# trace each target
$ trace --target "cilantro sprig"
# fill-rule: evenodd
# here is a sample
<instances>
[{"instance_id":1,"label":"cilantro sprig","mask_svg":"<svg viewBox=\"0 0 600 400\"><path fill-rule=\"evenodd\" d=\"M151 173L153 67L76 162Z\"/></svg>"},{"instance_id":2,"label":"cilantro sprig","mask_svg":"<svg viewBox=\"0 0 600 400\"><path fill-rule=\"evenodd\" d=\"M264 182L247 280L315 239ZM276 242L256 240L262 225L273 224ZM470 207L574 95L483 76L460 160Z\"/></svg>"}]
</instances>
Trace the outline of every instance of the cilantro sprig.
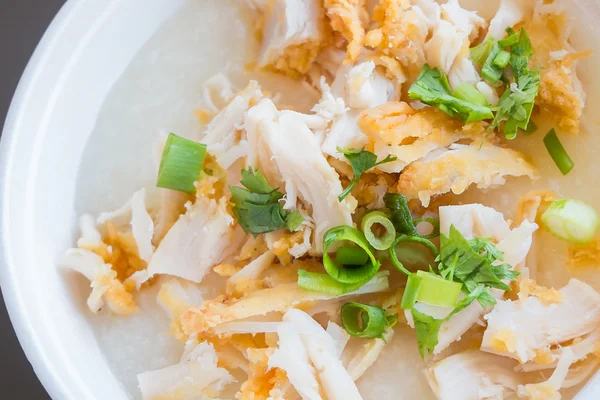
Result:
<instances>
[{"instance_id":1,"label":"cilantro sprig","mask_svg":"<svg viewBox=\"0 0 600 400\"><path fill-rule=\"evenodd\" d=\"M417 79L409 89L408 94L411 99L418 100L426 104L434 106L445 112L451 116L455 116L466 122L473 122L493 118L492 108L472 102L462 100L452 94L447 76L441 72L438 68L431 68L426 63L423 67Z\"/></svg>"},{"instance_id":2,"label":"cilantro sprig","mask_svg":"<svg viewBox=\"0 0 600 400\"><path fill-rule=\"evenodd\" d=\"M503 263L503 253L492 243L491 239L479 238L468 240L452 225L448 236L441 234L440 253L436 260L438 269L431 268L431 273L437 272L444 279L462 284L462 290L465 297L456 304L451 312L444 319L436 319L413 308L410 310L414 320L420 353L422 357L433 352L438 343L438 336L441 325L476 300L484 309L496 304L496 299L492 294L491 289L511 290L505 281L513 281L518 274L510 265Z\"/></svg>"},{"instance_id":3,"label":"cilantro sprig","mask_svg":"<svg viewBox=\"0 0 600 400\"><path fill-rule=\"evenodd\" d=\"M350 194L353 188L359 180L362 174L372 168L379 165L397 160L396 156L388 156L384 159L378 162L375 154L364 149L343 149L338 146L337 151L343 154L351 165L353 172L353 178L346 189L338 196L338 200L341 201Z\"/></svg>"},{"instance_id":4,"label":"cilantro sprig","mask_svg":"<svg viewBox=\"0 0 600 400\"><path fill-rule=\"evenodd\" d=\"M240 225L246 233L257 235L263 233L271 232L279 229L286 228L291 231L295 229L302 223L303 219L302 215L297 211L291 211L285 210L279 200L283 198L283 193L272 187L267 181L265 177L259 170L255 170L248 168L241 171L242 176L241 183L245 188L230 186L231 196L231 200L234 204L233 211Z\"/></svg>"}]
</instances>

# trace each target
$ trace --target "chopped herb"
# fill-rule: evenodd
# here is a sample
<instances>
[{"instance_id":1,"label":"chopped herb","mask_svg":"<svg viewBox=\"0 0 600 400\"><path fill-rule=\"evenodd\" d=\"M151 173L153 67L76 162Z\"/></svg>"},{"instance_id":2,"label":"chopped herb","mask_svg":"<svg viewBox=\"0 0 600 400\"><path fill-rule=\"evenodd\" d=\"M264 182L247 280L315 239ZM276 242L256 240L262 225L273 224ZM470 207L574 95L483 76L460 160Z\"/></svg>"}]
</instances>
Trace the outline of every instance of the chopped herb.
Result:
<instances>
[{"instance_id":1,"label":"chopped herb","mask_svg":"<svg viewBox=\"0 0 600 400\"><path fill-rule=\"evenodd\" d=\"M509 63L516 81L506 86L505 90L499 101L498 110L490 127L492 129L496 128L503 122L505 123L503 130L507 139L514 139L519 129L527 131L535 100L539 90L540 76L538 71L530 70L528 66L529 60L533 54L533 49L528 36L524 29L521 29L516 42L510 46L511 54ZM510 37L516 34L512 33ZM515 41L512 38L511 43Z\"/></svg>"},{"instance_id":2,"label":"chopped herb","mask_svg":"<svg viewBox=\"0 0 600 400\"><path fill-rule=\"evenodd\" d=\"M232 195L231 200L234 204L233 211L240 225L246 233L250 233L255 236L262 233L272 232L279 229L286 228L291 231L295 229L302 223L303 219L302 215L297 211L292 211L284 210L282 204L278 201L283 198L283 193L270 186L263 174L260 171L250 168L242 170L242 176L241 183L246 188L234 187L229 187Z\"/></svg>"},{"instance_id":3,"label":"chopped herb","mask_svg":"<svg viewBox=\"0 0 600 400\"><path fill-rule=\"evenodd\" d=\"M362 174L372 168L379 165L394 161L398 158L394 156L389 156L377 163L377 157L374 153L361 149L342 149L338 147L337 151L343 154L350 163L353 171L353 178L348 186L338 197L339 201L341 201L350 194L353 188L359 180Z\"/></svg>"},{"instance_id":4,"label":"chopped herb","mask_svg":"<svg viewBox=\"0 0 600 400\"><path fill-rule=\"evenodd\" d=\"M492 47L492 48L482 68L482 76L492 84L497 84L502 77L504 69L508 63L508 59L504 67L500 67L495 64L496 57L497 59L503 51L501 46L496 42Z\"/></svg>"},{"instance_id":5,"label":"chopped herb","mask_svg":"<svg viewBox=\"0 0 600 400\"><path fill-rule=\"evenodd\" d=\"M157 183L157 187L170 189L192 194L196 192L195 182L197 181L201 173L206 154L206 145L170 133L165 144L159 168Z\"/></svg>"},{"instance_id":6,"label":"chopped herb","mask_svg":"<svg viewBox=\"0 0 600 400\"><path fill-rule=\"evenodd\" d=\"M452 95L447 76L439 71L437 68L432 69L426 64L422 69L418 78L411 86L408 93L411 99L419 100L426 104L434 106L452 116L456 116L466 122L473 122L493 118L492 110L486 106L462 100Z\"/></svg>"},{"instance_id":7,"label":"chopped herb","mask_svg":"<svg viewBox=\"0 0 600 400\"><path fill-rule=\"evenodd\" d=\"M477 64L482 65L487 58L491 50L495 43L494 39L490 37L480 44L470 49L470 54L471 60Z\"/></svg>"}]
</instances>

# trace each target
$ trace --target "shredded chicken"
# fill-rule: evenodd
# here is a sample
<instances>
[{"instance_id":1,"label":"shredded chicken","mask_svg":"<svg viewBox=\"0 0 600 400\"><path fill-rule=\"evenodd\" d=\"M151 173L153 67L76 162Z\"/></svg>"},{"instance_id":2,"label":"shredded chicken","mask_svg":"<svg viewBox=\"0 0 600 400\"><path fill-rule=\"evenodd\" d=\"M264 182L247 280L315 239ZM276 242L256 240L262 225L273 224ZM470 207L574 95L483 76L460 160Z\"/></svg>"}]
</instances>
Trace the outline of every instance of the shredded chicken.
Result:
<instances>
[{"instance_id":1,"label":"shredded chicken","mask_svg":"<svg viewBox=\"0 0 600 400\"><path fill-rule=\"evenodd\" d=\"M561 299L557 302L550 302L544 301L537 295L530 295L526 298L516 301L499 301L490 314L485 317L488 325L483 337L482 350L514 358L524 363L536 358L536 350L545 349L588 334L600 326L600 294L588 285L576 279L571 279L567 285L559 290Z\"/></svg>"}]
</instances>

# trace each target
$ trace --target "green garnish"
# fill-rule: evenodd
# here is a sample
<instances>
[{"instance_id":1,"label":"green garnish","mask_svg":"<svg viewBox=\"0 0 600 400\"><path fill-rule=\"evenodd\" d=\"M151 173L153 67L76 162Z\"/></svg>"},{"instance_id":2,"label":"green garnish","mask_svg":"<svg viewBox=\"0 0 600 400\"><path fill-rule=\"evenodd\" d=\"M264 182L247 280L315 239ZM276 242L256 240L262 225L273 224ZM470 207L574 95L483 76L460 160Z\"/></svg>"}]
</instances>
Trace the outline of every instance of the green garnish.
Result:
<instances>
[{"instance_id":1,"label":"green garnish","mask_svg":"<svg viewBox=\"0 0 600 400\"><path fill-rule=\"evenodd\" d=\"M398 234L403 234L413 236L417 235L416 227L413 220L411 212L409 208L407 199L403 194L389 193L384 194L384 204L389 209L392 223L393 223Z\"/></svg>"},{"instance_id":2,"label":"green garnish","mask_svg":"<svg viewBox=\"0 0 600 400\"><path fill-rule=\"evenodd\" d=\"M206 145L180 137L172 133L170 133L165 144L160 164L156 186L192 194L196 193L195 183L198 179L200 175L206 154Z\"/></svg>"},{"instance_id":3,"label":"green garnish","mask_svg":"<svg viewBox=\"0 0 600 400\"><path fill-rule=\"evenodd\" d=\"M298 272L298 286L306 290L316 292L325 293L334 296L338 296L358 289L373 278L366 279L357 283L349 284L340 283L332 278L327 274L311 272L300 269Z\"/></svg>"},{"instance_id":4,"label":"green garnish","mask_svg":"<svg viewBox=\"0 0 600 400\"><path fill-rule=\"evenodd\" d=\"M507 291L512 289L503 280L514 280L519 273L512 270L510 265L506 264L495 265L497 261L503 261L503 255L489 239L478 238L468 241L455 227L451 225L449 236L441 235L441 241L438 269L441 276L446 279L462 283L465 293L471 293L482 286L481 294L476 298L482 306L490 303L495 304L495 299L488 288L495 288Z\"/></svg>"},{"instance_id":5,"label":"green garnish","mask_svg":"<svg viewBox=\"0 0 600 400\"><path fill-rule=\"evenodd\" d=\"M600 217L594 208L581 201L573 199L560 199L553 202L542 215L541 218L545 228L558 238L576 244L585 244L591 241L600 227Z\"/></svg>"},{"instance_id":6,"label":"green garnish","mask_svg":"<svg viewBox=\"0 0 600 400\"><path fill-rule=\"evenodd\" d=\"M396 316L388 316L381 307L354 302L348 302L343 305L341 309L341 319L342 325L349 335L362 338L382 338L385 328L394 326L397 321Z\"/></svg>"},{"instance_id":7,"label":"green garnish","mask_svg":"<svg viewBox=\"0 0 600 400\"><path fill-rule=\"evenodd\" d=\"M388 217L382 211L373 211L364 216L361 223L361 230L372 247L378 250L387 250L391 246L395 239L396 235L396 231L394 226ZM384 234L378 235L372 230L376 224L384 230Z\"/></svg>"},{"instance_id":8,"label":"green garnish","mask_svg":"<svg viewBox=\"0 0 600 400\"><path fill-rule=\"evenodd\" d=\"M369 260L369 256L362 248L358 247L341 247L336 251L335 259L336 263L344 265L349 265L360 266L366 264Z\"/></svg>"},{"instance_id":9,"label":"green garnish","mask_svg":"<svg viewBox=\"0 0 600 400\"><path fill-rule=\"evenodd\" d=\"M402 300L401 307L405 309L412 309L415 303L418 302L441 307L454 307L458 302L462 287L460 283L447 280L433 273L420 270L415 273L409 275L407 283Z\"/></svg>"},{"instance_id":10,"label":"green garnish","mask_svg":"<svg viewBox=\"0 0 600 400\"><path fill-rule=\"evenodd\" d=\"M528 68L529 60L533 54L533 49L528 36L523 28L518 35L518 42L512 39L506 43L516 42L510 46L511 54L509 64L513 72L516 82L507 85L503 94L500 99L496 114L490 128L493 129L499 126L501 122L505 122L503 130L507 139L514 139L519 129L527 131L532 112L539 88L540 80L540 76L538 71L533 71ZM516 34L511 30L509 33L511 39Z\"/></svg>"},{"instance_id":11,"label":"green garnish","mask_svg":"<svg viewBox=\"0 0 600 400\"><path fill-rule=\"evenodd\" d=\"M476 46L470 49L470 56L472 61L477 64L483 65L496 41L491 37L483 42Z\"/></svg>"},{"instance_id":12,"label":"green garnish","mask_svg":"<svg viewBox=\"0 0 600 400\"><path fill-rule=\"evenodd\" d=\"M427 223L431 225L433 229L431 233L427 235L421 235L422 238L429 239L439 237L440 233L440 222L438 218L428 217L424 217L422 218L418 218L413 220L413 221L415 228L419 226L419 224L423 223Z\"/></svg>"},{"instance_id":13,"label":"green garnish","mask_svg":"<svg viewBox=\"0 0 600 400\"><path fill-rule=\"evenodd\" d=\"M397 246L402 243L412 243L420 245L426 250L431 253L434 259L439 256L439 252L436 246L428 239L417 236L403 235L399 235L393 243L389 250L389 257L392 264L394 268L410 277L411 273L398 258L398 251ZM427 268L427 265L422 266Z\"/></svg>"},{"instance_id":14,"label":"green garnish","mask_svg":"<svg viewBox=\"0 0 600 400\"><path fill-rule=\"evenodd\" d=\"M377 162L377 157L374 153L361 149L342 149L338 147L336 150L344 155L351 165L353 172L353 178L347 188L338 196L338 200L341 201L350 194L353 188L359 180L363 173L376 166L394 161L398 158L395 156L387 156L384 160Z\"/></svg>"},{"instance_id":15,"label":"green garnish","mask_svg":"<svg viewBox=\"0 0 600 400\"><path fill-rule=\"evenodd\" d=\"M422 358L424 358L426 354L432 354L438 343L439 331L442 324L471 304L474 300L479 298L483 289L480 285L476 290L472 292L459 302L449 315L442 319L436 319L426 314L420 312L414 308L411 309L411 313L414 321L418 344L419 352Z\"/></svg>"},{"instance_id":16,"label":"green garnish","mask_svg":"<svg viewBox=\"0 0 600 400\"><path fill-rule=\"evenodd\" d=\"M456 87L452 94L455 97L461 100L472 103L477 104L484 106L488 105L487 99L485 97L473 84L469 83L462 83Z\"/></svg>"},{"instance_id":17,"label":"green garnish","mask_svg":"<svg viewBox=\"0 0 600 400\"><path fill-rule=\"evenodd\" d=\"M510 53L504 50L501 50L496 56L493 61L493 65L496 67L503 69L507 66L510 60Z\"/></svg>"},{"instance_id":18,"label":"green garnish","mask_svg":"<svg viewBox=\"0 0 600 400\"><path fill-rule=\"evenodd\" d=\"M563 175L567 175L574 167L574 163L562 145L556 134L555 130L551 129L546 135L543 140L545 146L552 159Z\"/></svg>"},{"instance_id":19,"label":"green garnish","mask_svg":"<svg viewBox=\"0 0 600 400\"><path fill-rule=\"evenodd\" d=\"M466 122L473 122L493 118L492 110L486 106L462 100L452 95L447 76L441 72L436 68L432 69L426 64L422 69L417 79L410 87L408 92L410 99L419 100L426 104L434 106L452 116L456 116Z\"/></svg>"},{"instance_id":20,"label":"green garnish","mask_svg":"<svg viewBox=\"0 0 600 400\"><path fill-rule=\"evenodd\" d=\"M345 284L354 284L367 281L375 275L379 269L381 264L375 257L373 250L362 232L350 226L345 225L332 228L325 233L323 241L323 265L328 275L336 281ZM369 261L360 266L352 265L348 267L334 261L330 256L328 252L329 247L334 243L339 241L350 241L357 245L365 251L369 257Z\"/></svg>"},{"instance_id":21,"label":"green garnish","mask_svg":"<svg viewBox=\"0 0 600 400\"><path fill-rule=\"evenodd\" d=\"M497 66L495 62L497 57L505 57L501 55L503 51L501 47L497 42L492 47L485 62L482 67L482 76L487 80L493 84L497 84L502 77L504 69L508 63L508 59L507 58L506 64L502 67ZM508 58L510 59L510 54L508 54Z\"/></svg>"},{"instance_id":22,"label":"green garnish","mask_svg":"<svg viewBox=\"0 0 600 400\"><path fill-rule=\"evenodd\" d=\"M242 170L242 176L241 183L245 188L236 187L230 186L231 195L231 200L234 204L233 211L240 225L246 233L257 235L263 233L271 232L279 229L286 228L291 231L295 229L302 223L303 219L302 215L297 211L292 211L284 210L282 205L279 201L284 195L276 189L270 186L263 174L260 171L249 168Z\"/></svg>"}]
</instances>

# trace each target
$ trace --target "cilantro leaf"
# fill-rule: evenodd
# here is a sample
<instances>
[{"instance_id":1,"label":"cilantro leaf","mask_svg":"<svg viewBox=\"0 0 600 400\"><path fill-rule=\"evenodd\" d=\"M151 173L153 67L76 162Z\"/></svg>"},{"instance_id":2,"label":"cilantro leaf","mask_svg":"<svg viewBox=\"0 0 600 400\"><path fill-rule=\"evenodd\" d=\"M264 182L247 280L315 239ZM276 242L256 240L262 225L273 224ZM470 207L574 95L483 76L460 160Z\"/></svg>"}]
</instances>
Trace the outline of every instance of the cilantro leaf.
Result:
<instances>
[{"instance_id":1,"label":"cilantro leaf","mask_svg":"<svg viewBox=\"0 0 600 400\"><path fill-rule=\"evenodd\" d=\"M373 167L390 162L394 161L398 158L394 156L387 156L384 160L377 162L377 157L374 153L361 149L342 149L338 147L337 151L343 154L350 163L353 171L353 178L347 188L338 196L338 200L341 201L350 194L353 188L359 180L362 174Z\"/></svg>"},{"instance_id":2,"label":"cilantro leaf","mask_svg":"<svg viewBox=\"0 0 600 400\"><path fill-rule=\"evenodd\" d=\"M484 63L490 52L495 43L495 41L491 36L484 41L478 45L470 49L470 56L472 61L480 65Z\"/></svg>"},{"instance_id":3,"label":"cilantro leaf","mask_svg":"<svg viewBox=\"0 0 600 400\"><path fill-rule=\"evenodd\" d=\"M503 130L507 139L513 139L517 136L518 129L527 130L536 98L539 90L540 80L540 76L539 71L529 70L529 61L533 53L533 48L530 40L525 30L522 28L518 35L518 40L514 44L510 46L511 54L509 63L516 81L508 85L500 99L498 106L498 110L490 127L492 129L498 127L500 123L505 122ZM510 38L517 34L509 32ZM513 38L511 42L515 42Z\"/></svg>"},{"instance_id":4,"label":"cilantro leaf","mask_svg":"<svg viewBox=\"0 0 600 400\"><path fill-rule=\"evenodd\" d=\"M231 200L234 204L233 211L240 225L245 232L256 235L286 228L291 231L295 229L302 223L303 219L302 215L297 211L292 211L284 210L282 205L279 201L284 195L276 189L270 186L263 174L260 171L249 168L242 170L242 177L241 182L244 188L230 186L231 196Z\"/></svg>"},{"instance_id":5,"label":"cilantro leaf","mask_svg":"<svg viewBox=\"0 0 600 400\"><path fill-rule=\"evenodd\" d=\"M450 86L446 75L442 73L436 68L432 69L426 64L422 69L417 79L410 87L408 93L411 99L419 100L426 104L434 106L454 117L455 116L466 122L473 122L493 118L492 110L489 107L465 101L458 98L452 95Z\"/></svg>"},{"instance_id":6,"label":"cilantro leaf","mask_svg":"<svg viewBox=\"0 0 600 400\"><path fill-rule=\"evenodd\" d=\"M408 200L404 195L395 193L386 193L384 196L384 203L390 212L390 218L398 234L405 234L411 236L416 236L418 233L412 217L412 214L408 205Z\"/></svg>"},{"instance_id":7,"label":"cilantro leaf","mask_svg":"<svg viewBox=\"0 0 600 400\"><path fill-rule=\"evenodd\" d=\"M418 345L419 352L422 358L424 358L425 354L432 354L438 342L439 331L444 320L440 319L436 319L426 314L420 312L413 308L411 312L414 322Z\"/></svg>"},{"instance_id":8,"label":"cilantro leaf","mask_svg":"<svg viewBox=\"0 0 600 400\"><path fill-rule=\"evenodd\" d=\"M504 71L504 67L500 67L495 65L495 61L498 56L503 50L499 43L495 43L492 47L485 62L482 67L482 76L487 80L493 84L496 84L502 77Z\"/></svg>"},{"instance_id":9,"label":"cilantro leaf","mask_svg":"<svg viewBox=\"0 0 600 400\"><path fill-rule=\"evenodd\" d=\"M503 255L489 239L478 238L468 241L454 226L450 226L449 236L441 235L441 247L440 251L438 269L442 277L459 282L464 284L463 288L468 293L472 293L480 286L486 288L495 288L507 291L511 288L503 281L508 280L514 280L518 274L510 265L498 263L503 260ZM490 292L489 296L485 295L484 301L495 301Z\"/></svg>"}]
</instances>

